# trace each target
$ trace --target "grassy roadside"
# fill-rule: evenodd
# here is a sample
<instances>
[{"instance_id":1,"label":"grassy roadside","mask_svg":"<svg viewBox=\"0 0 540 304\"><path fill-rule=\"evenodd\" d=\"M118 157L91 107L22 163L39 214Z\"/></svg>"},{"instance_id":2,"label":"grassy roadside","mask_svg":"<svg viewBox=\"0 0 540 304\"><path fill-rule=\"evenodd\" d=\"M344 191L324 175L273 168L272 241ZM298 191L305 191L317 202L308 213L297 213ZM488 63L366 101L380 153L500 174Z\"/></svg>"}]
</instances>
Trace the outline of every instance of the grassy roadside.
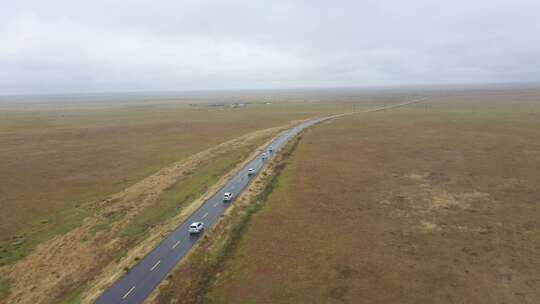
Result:
<instances>
[{"instance_id":1,"label":"grassy roadside","mask_svg":"<svg viewBox=\"0 0 540 304\"><path fill-rule=\"evenodd\" d=\"M203 302L205 294L219 274L223 263L231 254L241 238L253 215L260 210L266 201L268 196L278 184L279 176L286 165L287 159L296 147L301 138L300 134L284 147L272 161L269 167L257 177L246 192L235 203L234 207L228 210L226 214L199 243L195 249L191 251L184 261L168 277L165 283L159 288L150 302L157 303L199 303ZM186 283L186 274L190 279Z\"/></svg>"},{"instance_id":2,"label":"grassy roadside","mask_svg":"<svg viewBox=\"0 0 540 304\"><path fill-rule=\"evenodd\" d=\"M130 219L129 224L119 231L115 231L117 236L125 246L121 255L117 257L118 261L124 258L129 249L146 238L153 228L157 227L158 225L166 223L179 214L193 201L209 190L219 179L241 163L252 152L269 139L266 137L262 137L245 144L225 151L201 163L193 170L180 177L171 185L165 189L161 193L153 204L143 209ZM68 303L82 303L84 298L84 293L87 287L82 286L58 300ZM109 222L103 226L99 226L99 230L109 230L111 224L119 220L123 216L121 213L110 217Z\"/></svg>"},{"instance_id":3,"label":"grassy roadside","mask_svg":"<svg viewBox=\"0 0 540 304\"><path fill-rule=\"evenodd\" d=\"M160 196L155 204L141 211L121 233L122 235L131 239L138 239L144 235L150 227L162 223L178 214L185 206L187 202L192 201L203 194L224 175L242 162L249 153L253 151L267 140L267 138L263 138L237 149L232 150L222 154L215 158L207 161L195 170L177 180L172 186L167 188Z\"/></svg>"}]
</instances>

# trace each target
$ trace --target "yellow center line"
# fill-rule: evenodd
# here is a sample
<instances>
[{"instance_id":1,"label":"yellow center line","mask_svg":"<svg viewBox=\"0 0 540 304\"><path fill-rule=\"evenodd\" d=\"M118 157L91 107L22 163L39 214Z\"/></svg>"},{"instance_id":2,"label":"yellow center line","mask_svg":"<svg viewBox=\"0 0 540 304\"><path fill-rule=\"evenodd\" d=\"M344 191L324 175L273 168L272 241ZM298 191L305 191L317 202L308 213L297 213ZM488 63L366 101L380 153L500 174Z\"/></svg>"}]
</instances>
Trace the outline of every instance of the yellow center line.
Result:
<instances>
[{"instance_id":1,"label":"yellow center line","mask_svg":"<svg viewBox=\"0 0 540 304\"><path fill-rule=\"evenodd\" d=\"M208 213L205 213L202 217L203 220L207 215L208 217Z\"/></svg>"},{"instance_id":2,"label":"yellow center line","mask_svg":"<svg viewBox=\"0 0 540 304\"><path fill-rule=\"evenodd\" d=\"M175 249L180 243L180 241L177 241L172 247L172 249Z\"/></svg>"},{"instance_id":3,"label":"yellow center line","mask_svg":"<svg viewBox=\"0 0 540 304\"><path fill-rule=\"evenodd\" d=\"M135 286L133 286L132 288L131 286L131 290L130 288L127 293L122 297L122 299L126 299L129 295L135 288Z\"/></svg>"},{"instance_id":4,"label":"yellow center line","mask_svg":"<svg viewBox=\"0 0 540 304\"><path fill-rule=\"evenodd\" d=\"M151 271L153 271L161 262L161 260L158 260L150 270Z\"/></svg>"}]
</instances>

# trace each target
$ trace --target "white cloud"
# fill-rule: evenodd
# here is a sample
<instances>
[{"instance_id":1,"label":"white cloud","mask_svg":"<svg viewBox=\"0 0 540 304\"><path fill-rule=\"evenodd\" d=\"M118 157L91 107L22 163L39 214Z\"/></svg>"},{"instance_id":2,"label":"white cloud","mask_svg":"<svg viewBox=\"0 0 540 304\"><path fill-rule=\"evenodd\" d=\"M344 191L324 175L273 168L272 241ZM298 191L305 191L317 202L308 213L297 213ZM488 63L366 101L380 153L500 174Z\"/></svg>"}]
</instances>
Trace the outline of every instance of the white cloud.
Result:
<instances>
[{"instance_id":1,"label":"white cloud","mask_svg":"<svg viewBox=\"0 0 540 304\"><path fill-rule=\"evenodd\" d=\"M164 1L27 1L21 0L2 4L0 8L0 94L17 93L92 91L180 90L272 87L382 85L436 83L498 82L534 82L539 80L540 70L533 62L540 60L540 22L536 15L540 7L535 0L492 0L439 2L423 0L403 1L241 1L212 1L208 0Z\"/></svg>"}]
</instances>

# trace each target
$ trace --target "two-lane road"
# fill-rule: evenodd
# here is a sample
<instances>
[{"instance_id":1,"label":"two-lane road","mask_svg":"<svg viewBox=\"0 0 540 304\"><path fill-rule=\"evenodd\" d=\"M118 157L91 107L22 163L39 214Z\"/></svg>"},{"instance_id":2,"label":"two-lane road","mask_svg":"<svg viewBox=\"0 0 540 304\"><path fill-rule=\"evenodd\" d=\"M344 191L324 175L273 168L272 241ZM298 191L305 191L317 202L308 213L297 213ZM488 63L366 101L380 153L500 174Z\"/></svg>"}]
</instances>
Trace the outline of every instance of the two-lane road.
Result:
<instances>
[{"instance_id":1,"label":"two-lane road","mask_svg":"<svg viewBox=\"0 0 540 304\"><path fill-rule=\"evenodd\" d=\"M246 165L217 192L211 197L183 223L172 232L165 239L137 264L103 294L95 303L102 304L127 303L143 303L144 300L172 269L190 250L204 233L196 234L188 234L188 227L193 222L199 221L204 222L207 229L212 226L236 198L246 187L254 177L263 167L269 158L263 160L262 153L269 153L267 148ZM316 119L301 124L280 134L270 145L276 151L303 129L322 120ZM223 196L226 191L234 194L233 200L229 202L223 202ZM253 176L248 176L248 168L252 168L256 171Z\"/></svg>"},{"instance_id":2,"label":"two-lane road","mask_svg":"<svg viewBox=\"0 0 540 304\"><path fill-rule=\"evenodd\" d=\"M218 191L185 221L172 232L156 247L120 279L98 298L96 304L127 304L142 303L173 268L190 250L204 233L196 234L188 234L188 228L192 222L204 222L206 229L210 228L233 202L236 197L246 188L254 176L259 173L268 160L262 158L262 153L268 153L268 146L258 156L247 164ZM270 145L276 151L283 147L290 139L306 128L323 121L359 112L341 114L310 120L281 133ZM234 194L233 200L229 202L223 202L223 196L226 191ZM413 101L386 107L388 108L401 106L422 101L423 99ZM257 173L248 177L248 168L253 168ZM385 108L377 108L363 112L379 111Z\"/></svg>"}]
</instances>

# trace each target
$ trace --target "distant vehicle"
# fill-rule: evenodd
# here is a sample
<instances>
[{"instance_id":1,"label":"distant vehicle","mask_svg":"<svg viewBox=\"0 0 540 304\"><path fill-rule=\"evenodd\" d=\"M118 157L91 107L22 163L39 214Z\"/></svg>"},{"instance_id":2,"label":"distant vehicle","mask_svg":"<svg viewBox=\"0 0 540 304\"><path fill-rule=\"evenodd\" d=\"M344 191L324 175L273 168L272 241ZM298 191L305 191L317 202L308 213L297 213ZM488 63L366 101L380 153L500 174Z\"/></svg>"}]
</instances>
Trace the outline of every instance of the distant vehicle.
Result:
<instances>
[{"instance_id":1,"label":"distant vehicle","mask_svg":"<svg viewBox=\"0 0 540 304\"><path fill-rule=\"evenodd\" d=\"M233 194L229 192L226 192L225 194L224 192L223 201L227 202L232 200Z\"/></svg>"},{"instance_id":2,"label":"distant vehicle","mask_svg":"<svg viewBox=\"0 0 540 304\"><path fill-rule=\"evenodd\" d=\"M204 223L202 222L193 222L189 227L189 233L199 233L203 231L204 229Z\"/></svg>"},{"instance_id":3,"label":"distant vehicle","mask_svg":"<svg viewBox=\"0 0 540 304\"><path fill-rule=\"evenodd\" d=\"M254 175L255 174L255 170L253 168L249 168L248 171L248 176Z\"/></svg>"},{"instance_id":4,"label":"distant vehicle","mask_svg":"<svg viewBox=\"0 0 540 304\"><path fill-rule=\"evenodd\" d=\"M265 160L267 159L268 155L265 153L264 152L261 156L262 159Z\"/></svg>"},{"instance_id":5,"label":"distant vehicle","mask_svg":"<svg viewBox=\"0 0 540 304\"><path fill-rule=\"evenodd\" d=\"M271 153L275 150L274 149L271 145L268 150L270 154Z\"/></svg>"}]
</instances>

